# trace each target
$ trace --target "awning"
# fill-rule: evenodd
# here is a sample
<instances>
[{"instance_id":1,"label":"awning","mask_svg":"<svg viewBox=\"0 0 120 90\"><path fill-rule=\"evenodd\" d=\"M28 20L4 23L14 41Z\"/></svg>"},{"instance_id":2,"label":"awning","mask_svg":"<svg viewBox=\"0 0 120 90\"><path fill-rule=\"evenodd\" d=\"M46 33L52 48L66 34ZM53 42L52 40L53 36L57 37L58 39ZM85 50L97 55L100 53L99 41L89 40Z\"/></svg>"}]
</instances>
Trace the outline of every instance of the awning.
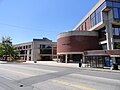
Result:
<instances>
[{"instance_id":1,"label":"awning","mask_svg":"<svg viewBox=\"0 0 120 90\"><path fill-rule=\"evenodd\" d=\"M87 55L83 55L86 56L111 56L108 54L85 54Z\"/></svg>"}]
</instances>

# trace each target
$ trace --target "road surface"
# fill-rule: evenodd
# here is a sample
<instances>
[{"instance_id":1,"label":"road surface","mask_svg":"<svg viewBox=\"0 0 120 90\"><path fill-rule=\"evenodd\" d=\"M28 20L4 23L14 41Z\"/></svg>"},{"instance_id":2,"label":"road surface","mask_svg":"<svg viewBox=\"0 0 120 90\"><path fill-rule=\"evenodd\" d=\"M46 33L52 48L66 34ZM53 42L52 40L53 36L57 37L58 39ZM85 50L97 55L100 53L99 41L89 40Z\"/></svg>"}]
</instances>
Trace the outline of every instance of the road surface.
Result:
<instances>
[{"instance_id":1,"label":"road surface","mask_svg":"<svg viewBox=\"0 0 120 90\"><path fill-rule=\"evenodd\" d=\"M94 71L94 70L92 71L79 68L62 67L43 65L22 63L20 64L0 64L0 90L120 90L120 73L110 72Z\"/></svg>"}]
</instances>

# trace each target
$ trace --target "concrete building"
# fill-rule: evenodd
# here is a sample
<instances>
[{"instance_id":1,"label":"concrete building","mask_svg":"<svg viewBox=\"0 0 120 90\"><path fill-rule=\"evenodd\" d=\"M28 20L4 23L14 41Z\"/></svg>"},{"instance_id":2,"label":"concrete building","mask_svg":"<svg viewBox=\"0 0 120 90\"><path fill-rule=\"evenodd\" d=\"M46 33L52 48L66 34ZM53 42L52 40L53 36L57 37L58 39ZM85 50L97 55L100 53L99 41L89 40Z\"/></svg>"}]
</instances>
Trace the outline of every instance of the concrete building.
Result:
<instances>
[{"instance_id":1,"label":"concrete building","mask_svg":"<svg viewBox=\"0 0 120 90\"><path fill-rule=\"evenodd\" d=\"M109 63L111 59L115 64L116 62L120 64L120 0L99 0L99 1L88 13L75 27L72 31L59 34L58 36L58 40L57 44L58 50L57 54L62 57L63 54L64 56L64 62L66 59L66 63L68 61L69 57L68 53L69 54L74 54L78 55L82 54L82 56L81 58L77 57L80 59L82 59L83 62L87 62L91 63L95 62L96 65L97 65L96 63L100 62L103 67L104 62L108 62L107 61L109 58ZM96 62L92 59L97 58ZM95 66L98 67L100 67L99 66ZM68 41L65 41L66 40Z\"/></svg>"},{"instance_id":2,"label":"concrete building","mask_svg":"<svg viewBox=\"0 0 120 90\"><path fill-rule=\"evenodd\" d=\"M23 43L15 45L16 50L19 52L19 58L26 61L32 61L30 60L35 61L48 60L52 60L56 58L57 58L57 54L56 56L57 50L56 52L57 48L56 44L58 43L55 42L51 42L53 41L46 38L42 38L44 39L33 39L33 41L31 42Z\"/></svg>"}]
</instances>

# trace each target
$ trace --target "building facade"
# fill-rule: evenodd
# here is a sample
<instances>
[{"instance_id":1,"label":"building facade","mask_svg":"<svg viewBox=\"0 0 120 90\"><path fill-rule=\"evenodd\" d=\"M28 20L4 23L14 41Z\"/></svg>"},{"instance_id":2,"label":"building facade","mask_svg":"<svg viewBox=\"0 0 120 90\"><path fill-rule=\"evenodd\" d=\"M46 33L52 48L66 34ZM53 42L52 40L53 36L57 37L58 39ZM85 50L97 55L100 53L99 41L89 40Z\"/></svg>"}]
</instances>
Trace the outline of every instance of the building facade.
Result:
<instances>
[{"instance_id":1,"label":"building facade","mask_svg":"<svg viewBox=\"0 0 120 90\"><path fill-rule=\"evenodd\" d=\"M101 50L106 51L106 57L106 58L109 57L109 59L112 59L114 63L118 62L120 64L120 0L99 0L99 1L88 13L75 27L72 31L75 32L77 31L82 34L83 31L89 32L89 35L91 35L90 31L91 32L95 32L99 35L96 36L96 40L92 41L90 41L88 40L92 37L87 38L89 39L84 38L84 41L82 37L77 36L77 40L70 39L72 40L68 42L71 43L72 43L77 44L80 46L77 48L81 48L83 53L83 58L81 59L85 60L85 58L89 56L90 57L90 50L91 51L91 54L91 56L98 57L98 58L102 56L105 57L103 52L99 53L98 53L100 49ZM64 41L64 39L58 37L58 46L62 40ZM93 47L89 48L83 48L88 45L93 46ZM99 46L96 48L92 48L95 46L95 44ZM111 53L107 53L111 50L115 50ZM95 50L93 54L92 52L91 50ZM73 49L77 47L73 46L72 46ZM58 49L58 56L59 54L60 53ZM85 53L87 50L89 53ZM87 36L83 34L82 36ZM79 45L81 43L84 45ZM105 61L106 60L103 60L102 63ZM64 36L64 33L61 34ZM63 53L64 51L65 50L61 51ZM101 61L98 60L98 62L101 62ZM73 35L71 34L71 36L75 36ZM119 52L119 53L115 53L115 52ZM69 58L66 56L67 59L66 60ZM86 43L87 44L84 44L82 43ZM59 39L60 39L61 39L60 42ZM81 42L78 41L81 40ZM65 47L64 44L63 47ZM97 43L96 41L97 39ZM97 49L98 51L96 51ZM81 52L80 50L79 52ZM75 42L76 40L76 43ZM59 47L58 48L59 50Z\"/></svg>"},{"instance_id":2,"label":"building facade","mask_svg":"<svg viewBox=\"0 0 120 90\"><path fill-rule=\"evenodd\" d=\"M61 58L62 62L72 62L70 61L74 60L74 62L78 62L82 59L83 55L83 53L85 50L89 50L98 49L98 34L96 32L80 31L68 31L70 32L65 32L58 35L57 40L57 53L60 58ZM95 44L90 44L93 43Z\"/></svg>"},{"instance_id":3,"label":"building facade","mask_svg":"<svg viewBox=\"0 0 120 90\"><path fill-rule=\"evenodd\" d=\"M46 38L42 38L44 39L33 39L33 41L31 42L18 44L16 45L15 46L16 49L19 53L18 57L22 60L29 61L42 61L55 60L53 59L57 58L56 52L57 54L57 48L56 44L58 43L54 42L51 42L53 41Z\"/></svg>"},{"instance_id":4,"label":"building facade","mask_svg":"<svg viewBox=\"0 0 120 90\"><path fill-rule=\"evenodd\" d=\"M99 1L93 8L79 23L74 29L75 30L82 30L93 31L97 31L99 34L99 41L101 49L113 50L114 49L120 49L117 45L120 44L120 0L99 0Z\"/></svg>"}]
</instances>

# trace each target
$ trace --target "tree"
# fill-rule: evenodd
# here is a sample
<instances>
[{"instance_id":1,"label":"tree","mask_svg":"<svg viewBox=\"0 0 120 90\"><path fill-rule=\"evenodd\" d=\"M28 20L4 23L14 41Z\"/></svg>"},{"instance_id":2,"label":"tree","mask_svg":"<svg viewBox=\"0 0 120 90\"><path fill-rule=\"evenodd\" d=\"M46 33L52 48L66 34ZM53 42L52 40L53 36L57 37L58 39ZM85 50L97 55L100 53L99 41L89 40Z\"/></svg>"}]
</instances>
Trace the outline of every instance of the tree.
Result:
<instances>
[{"instance_id":1,"label":"tree","mask_svg":"<svg viewBox=\"0 0 120 90\"><path fill-rule=\"evenodd\" d=\"M0 59L3 59L4 52L3 47L2 43L1 45L0 43Z\"/></svg>"},{"instance_id":2,"label":"tree","mask_svg":"<svg viewBox=\"0 0 120 90\"><path fill-rule=\"evenodd\" d=\"M2 43L0 45L0 55L1 57L5 57L5 60L7 60L7 57L12 58L10 59L14 60L14 58L17 54L17 52L12 44L11 40L13 40L9 37L5 38L6 37L2 37Z\"/></svg>"},{"instance_id":3,"label":"tree","mask_svg":"<svg viewBox=\"0 0 120 90\"><path fill-rule=\"evenodd\" d=\"M120 42L117 42L115 43L114 44L115 49L120 49Z\"/></svg>"}]
</instances>

